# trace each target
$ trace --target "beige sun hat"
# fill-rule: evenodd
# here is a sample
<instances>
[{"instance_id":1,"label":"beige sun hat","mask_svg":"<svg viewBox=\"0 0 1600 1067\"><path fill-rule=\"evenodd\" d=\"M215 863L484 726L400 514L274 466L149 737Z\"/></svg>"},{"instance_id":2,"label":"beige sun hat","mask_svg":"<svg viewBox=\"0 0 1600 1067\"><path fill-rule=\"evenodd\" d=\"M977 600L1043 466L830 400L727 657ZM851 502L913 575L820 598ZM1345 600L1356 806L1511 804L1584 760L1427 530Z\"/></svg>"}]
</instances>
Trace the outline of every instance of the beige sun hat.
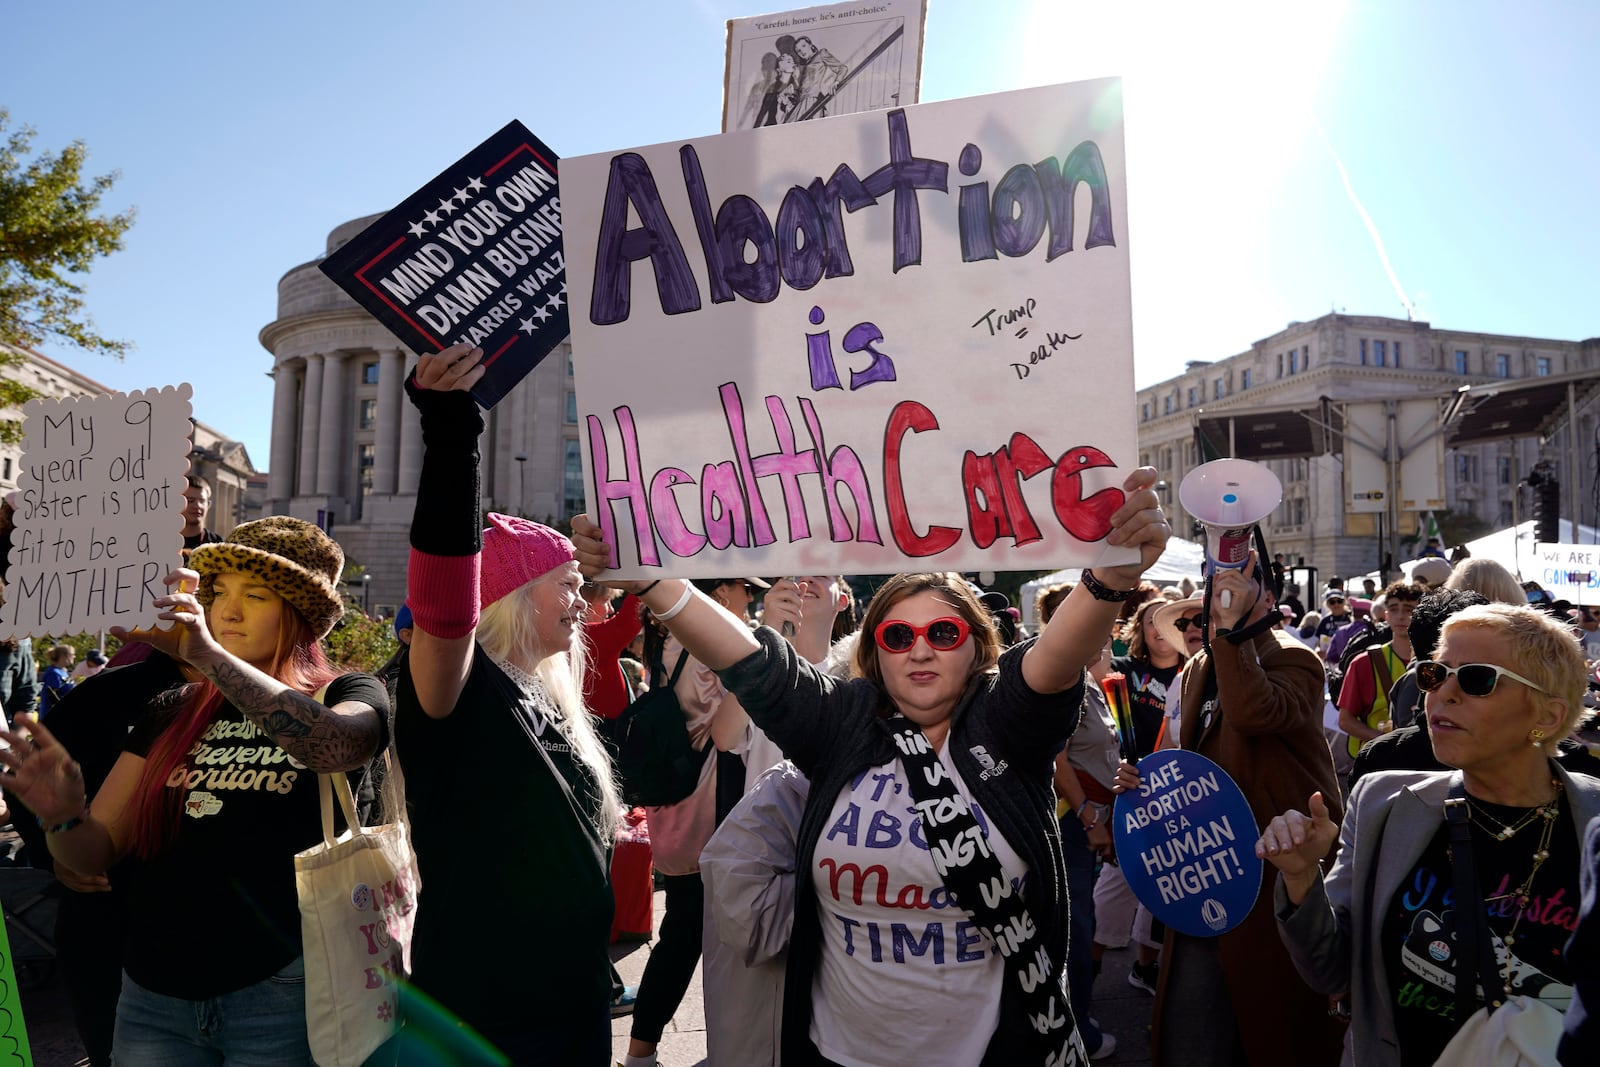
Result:
<instances>
[{"instance_id":1,"label":"beige sun hat","mask_svg":"<svg viewBox=\"0 0 1600 1067\"><path fill-rule=\"evenodd\" d=\"M1187 599L1167 603L1156 609L1153 614L1153 624L1158 633L1174 648L1180 651L1187 647L1184 635L1175 625L1177 620L1186 614L1202 612L1204 607L1204 597L1198 594Z\"/></svg>"}]
</instances>

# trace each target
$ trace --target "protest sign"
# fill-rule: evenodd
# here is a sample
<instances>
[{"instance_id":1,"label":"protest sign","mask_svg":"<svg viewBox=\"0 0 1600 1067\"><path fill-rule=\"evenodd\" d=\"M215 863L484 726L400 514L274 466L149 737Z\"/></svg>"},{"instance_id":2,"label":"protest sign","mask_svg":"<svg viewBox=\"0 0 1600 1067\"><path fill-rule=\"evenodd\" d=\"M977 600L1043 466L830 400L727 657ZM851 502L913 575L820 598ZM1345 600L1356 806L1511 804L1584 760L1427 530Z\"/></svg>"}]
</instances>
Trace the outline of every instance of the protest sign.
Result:
<instances>
[{"instance_id":1,"label":"protest sign","mask_svg":"<svg viewBox=\"0 0 1600 1067\"><path fill-rule=\"evenodd\" d=\"M877 3L846 2L728 21L722 130L746 129L915 104L918 100L926 0L883 0Z\"/></svg>"},{"instance_id":2,"label":"protest sign","mask_svg":"<svg viewBox=\"0 0 1600 1067\"><path fill-rule=\"evenodd\" d=\"M1121 85L1109 79L829 119L566 160L564 187L576 374L590 513L611 541L618 576L890 572L914 565L933 570L1021 569L1131 561L1132 553L1103 545L1136 457Z\"/></svg>"},{"instance_id":3,"label":"protest sign","mask_svg":"<svg viewBox=\"0 0 1600 1067\"><path fill-rule=\"evenodd\" d=\"M1551 542L1535 544L1535 557L1538 571L1531 577L1556 600L1565 600L1575 605L1600 605L1600 545L1567 544Z\"/></svg>"},{"instance_id":4,"label":"protest sign","mask_svg":"<svg viewBox=\"0 0 1600 1067\"><path fill-rule=\"evenodd\" d=\"M472 392L481 407L492 407L569 333L562 243L562 207L557 188L557 155L514 120L321 262L320 269L415 352L427 355L462 340L483 348L486 374Z\"/></svg>"},{"instance_id":5,"label":"protest sign","mask_svg":"<svg viewBox=\"0 0 1600 1067\"><path fill-rule=\"evenodd\" d=\"M1196 937L1217 936L1242 924L1258 897L1262 878L1262 863L1253 850L1259 835L1254 816L1241 790L1217 764L1199 754L1181 750L1159 750L1138 762L1141 784L1138 793L1122 793L1113 809L1113 835L1119 867L1132 891L1154 916L1178 931Z\"/></svg>"},{"instance_id":6,"label":"protest sign","mask_svg":"<svg viewBox=\"0 0 1600 1067\"><path fill-rule=\"evenodd\" d=\"M0 922L0 1067L31 1067L33 1062L17 984L13 956L4 924Z\"/></svg>"},{"instance_id":7,"label":"protest sign","mask_svg":"<svg viewBox=\"0 0 1600 1067\"><path fill-rule=\"evenodd\" d=\"M117 627L156 626L159 612L150 602L166 593L163 577L181 562L183 493L190 449L191 385L72 398L37 398L24 404L24 452L15 495L6 604L0 610L0 637L61 636Z\"/></svg>"}]
</instances>

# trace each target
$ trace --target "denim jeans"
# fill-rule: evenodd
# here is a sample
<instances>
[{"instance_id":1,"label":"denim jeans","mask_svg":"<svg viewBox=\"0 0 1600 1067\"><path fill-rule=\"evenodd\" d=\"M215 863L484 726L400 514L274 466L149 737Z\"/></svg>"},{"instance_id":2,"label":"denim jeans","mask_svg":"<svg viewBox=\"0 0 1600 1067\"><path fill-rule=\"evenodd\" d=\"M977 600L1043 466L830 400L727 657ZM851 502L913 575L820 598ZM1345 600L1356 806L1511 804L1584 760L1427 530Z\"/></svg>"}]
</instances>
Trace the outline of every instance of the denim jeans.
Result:
<instances>
[{"instance_id":1,"label":"denim jeans","mask_svg":"<svg viewBox=\"0 0 1600 1067\"><path fill-rule=\"evenodd\" d=\"M118 1067L208 1067L287 1067L312 1064L306 1031L304 959L297 959L276 974L246 988L214 998L198 1001L163 995L145 989L124 975L117 1013L114 1041L114 1059Z\"/></svg>"},{"instance_id":2,"label":"denim jeans","mask_svg":"<svg viewBox=\"0 0 1600 1067\"><path fill-rule=\"evenodd\" d=\"M1069 812L1060 822L1063 854L1065 864L1069 913L1069 939L1066 966L1066 973L1072 1010L1086 1050L1091 1054L1099 1050L1102 1040L1101 1030L1091 1021L1090 1013L1094 980L1091 945L1093 941L1095 925L1093 898L1096 858L1089 845L1086 831L1077 816Z\"/></svg>"}]
</instances>

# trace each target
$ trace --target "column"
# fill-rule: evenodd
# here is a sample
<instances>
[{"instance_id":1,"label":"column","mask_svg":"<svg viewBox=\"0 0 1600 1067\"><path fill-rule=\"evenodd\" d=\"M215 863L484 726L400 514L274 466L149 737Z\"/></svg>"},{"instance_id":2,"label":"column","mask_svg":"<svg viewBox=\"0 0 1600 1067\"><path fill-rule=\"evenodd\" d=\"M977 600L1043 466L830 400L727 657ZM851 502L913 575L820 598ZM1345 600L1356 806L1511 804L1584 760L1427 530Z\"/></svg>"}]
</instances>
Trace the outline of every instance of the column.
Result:
<instances>
[{"instance_id":1,"label":"column","mask_svg":"<svg viewBox=\"0 0 1600 1067\"><path fill-rule=\"evenodd\" d=\"M275 382L270 451L270 462L268 496L273 502L272 507L286 510L288 500L294 495L294 470L296 455L296 419L300 373L296 367L287 360L276 364L272 375Z\"/></svg>"},{"instance_id":2,"label":"column","mask_svg":"<svg viewBox=\"0 0 1600 1067\"><path fill-rule=\"evenodd\" d=\"M395 494L399 460L401 417L404 409L410 406L404 395L403 382L405 371L404 355L398 348L380 352L379 389L375 446L374 481L373 494Z\"/></svg>"},{"instance_id":3,"label":"column","mask_svg":"<svg viewBox=\"0 0 1600 1067\"><path fill-rule=\"evenodd\" d=\"M400 442L397 492L403 494L415 494L419 483L423 452L420 425L420 415L412 404L405 402L400 420ZM405 353L405 377L409 377L419 358L415 354Z\"/></svg>"},{"instance_id":4,"label":"column","mask_svg":"<svg viewBox=\"0 0 1600 1067\"><path fill-rule=\"evenodd\" d=\"M307 355L304 383L297 485L297 495L312 496L316 491L316 473L318 464L322 386L324 374L324 356L318 352Z\"/></svg>"},{"instance_id":5,"label":"column","mask_svg":"<svg viewBox=\"0 0 1600 1067\"><path fill-rule=\"evenodd\" d=\"M344 389L346 353L337 352L326 355L322 386L320 446L316 471L316 493L320 496L341 496L341 472L347 458L342 455L343 427L349 420L345 410Z\"/></svg>"}]
</instances>

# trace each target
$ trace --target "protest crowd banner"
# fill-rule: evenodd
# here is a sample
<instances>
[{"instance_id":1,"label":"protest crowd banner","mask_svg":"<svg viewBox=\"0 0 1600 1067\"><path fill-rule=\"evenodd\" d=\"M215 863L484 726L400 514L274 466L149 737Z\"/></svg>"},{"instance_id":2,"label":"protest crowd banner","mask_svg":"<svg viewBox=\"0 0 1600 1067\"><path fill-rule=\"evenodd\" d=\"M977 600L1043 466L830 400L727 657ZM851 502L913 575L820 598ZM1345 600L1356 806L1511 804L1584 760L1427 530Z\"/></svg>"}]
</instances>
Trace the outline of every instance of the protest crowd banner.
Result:
<instances>
[{"instance_id":1,"label":"protest crowd banner","mask_svg":"<svg viewBox=\"0 0 1600 1067\"><path fill-rule=\"evenodd\" d=\"M1536 569L1530 577L1557 600L1564 600L1577 605L1600 605L1600 546L1551 542L1537 544L1535 548Z\"/></svg>"},{"instance_id":2,"label":"protest crowd banner","mask_svg":"<svg viewBox=\"0 0 1600 1067\"><path fill-rule=\"evenodd\" d=\"M183 492L188 464L192 388L186 383L179 386L74 398L37 398L24 405L24 456L14 499L14 521L5 604L0 610L0 637L59 636L116 627L155 627L158 613L151 601L166 594L163 578L181 562Z\"/></svg>"},{"instance_id":3,"label":"protest crowd banner","mask_svg":"<svg viewBox=\"0 0 1600 1067\"><path fill-rule=\"evenodd\" d=\"M1136 454L1121 84L1107 79L842 117L565 160L563 192L574 351L590 511L617 550L617 576L883 572L904 569L1008 569L1128 561L1129 553L1102 545Z\"/></svg>"},{"instance_id":4,"label":"protest crowd banner","mask_svg":"<svg viewBox=\"0 0 1600 1067\"><path fill-rule=\"evenodd\" d=\"M1259 834L1252 810L1242 791L1220 766L1198 753L1164 748L1139 761L1140 789L1118 795L1112 818L1113 837L1119 866L1130 888L1150 912L1173 929L1195 937L1212 937L1229 931L1245 920L1260 893L1263 865L1253 850Z\"/></svg>"},{"instance_id":5,"label":"protest crowd banner","mask_svg":"<svg viewBox=\"0 0 1600 1067\"><path fill-rule=\"evenodd\" d=\"M490 137L319 264L325 274L418 354L435 352L461 340L482 348L487 372L472 393L482 407L491 408L569 333L557 155L515 120Z\"/></svg>"}]
</instances>

